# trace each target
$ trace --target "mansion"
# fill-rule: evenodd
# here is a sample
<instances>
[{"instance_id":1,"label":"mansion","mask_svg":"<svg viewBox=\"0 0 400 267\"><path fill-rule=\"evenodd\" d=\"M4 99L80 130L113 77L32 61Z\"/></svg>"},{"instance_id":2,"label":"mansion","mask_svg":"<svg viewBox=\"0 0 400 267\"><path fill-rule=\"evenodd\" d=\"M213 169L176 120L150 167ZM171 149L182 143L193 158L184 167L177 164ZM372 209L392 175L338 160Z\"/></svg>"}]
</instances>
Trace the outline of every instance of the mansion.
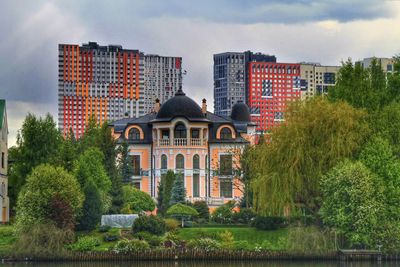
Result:
<instances>
[{"instance_id":1,"label":"mansion","mask_svg":"<svg viewBox=\"0 0 400 267\"><path fill-rule=\"evenodd\" d=\"M121 119L110 124L114 136L120 144L125 141L129 144L129 154L132 158L133 170L133 175L130 182L136 187L148 193L153 197L157 197L157 187L162 176L169 170L183 176L188 201L205 200L212 207L218 206L230 200L239 200L242 196L242 186L235 175L239 165L240 154L246 146L254 143L256 125L250 121L250 113L246 104L239 102L234 105L230 116L220 116L207 111L206 101L204 98L201 107L180 89L173 97L161 105L156 99L154 111L141 117Z\"/></svg>"}]
</instances>

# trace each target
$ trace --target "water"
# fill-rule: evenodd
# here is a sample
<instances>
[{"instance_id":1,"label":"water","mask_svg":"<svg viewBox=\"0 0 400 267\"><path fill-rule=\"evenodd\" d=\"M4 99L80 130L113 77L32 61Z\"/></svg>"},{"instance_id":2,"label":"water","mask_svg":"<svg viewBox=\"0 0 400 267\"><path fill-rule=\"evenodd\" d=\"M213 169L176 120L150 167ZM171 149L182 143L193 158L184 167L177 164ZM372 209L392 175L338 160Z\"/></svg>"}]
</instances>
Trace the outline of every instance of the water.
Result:
<instances>
[{"instance_id":1,"label":"water","mask_svg":"<svg viewBox=\"0 0 400 267\"><path fill-rule=\"evenodd\" d=\"M400 263L391 262L389 263L383 263L379 264L375 262L348 262L344 263L338 262L293 262L283 261L275 262L255 261L225 262L210 261L208 262L175 262L171 261L163 262L151 262L146 261L142 262L79 262L57 263L10 263L0 264L0 267L51 267L55 266L60 267L178 267L182 266L189 267L287 267L285 266L292 267L372 267L376 266L383 267L389 267L400 266Z\"/></svg>"}]
</instances>

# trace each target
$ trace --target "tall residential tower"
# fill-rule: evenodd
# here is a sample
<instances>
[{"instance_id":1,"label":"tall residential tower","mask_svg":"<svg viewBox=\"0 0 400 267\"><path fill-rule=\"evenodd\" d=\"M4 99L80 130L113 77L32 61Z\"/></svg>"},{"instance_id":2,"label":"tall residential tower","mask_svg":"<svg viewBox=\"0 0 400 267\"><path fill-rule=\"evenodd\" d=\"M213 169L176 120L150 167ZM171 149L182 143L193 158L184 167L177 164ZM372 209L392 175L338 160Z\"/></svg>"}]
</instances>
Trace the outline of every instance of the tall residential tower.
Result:
<instances>
[{"instance_id":1,"label":"tall residential tower","mask_svg":"<svg viewBox=\"0 0 400 267\"><path fill-rule=\"evenodd\" d=\"M85 127L90 117L94 116L99 123L116 120L126 117L139 117L149 112L153 106L153 97L165 99L172 96L179 88L182 82L180 57L166 57L158 56L158 63L163 71L156 71L150 66L146 69L146 64L152 56L148 56L137 50L125 49L118 45L101 46L94 42L90 42L81 46L73 44L59 44L58 104L58 118L59 129L65 134L71 129L78 138L84 133ZM175 91L169 94L164 93L171 88Z\"/></svg>"}]
</instances>

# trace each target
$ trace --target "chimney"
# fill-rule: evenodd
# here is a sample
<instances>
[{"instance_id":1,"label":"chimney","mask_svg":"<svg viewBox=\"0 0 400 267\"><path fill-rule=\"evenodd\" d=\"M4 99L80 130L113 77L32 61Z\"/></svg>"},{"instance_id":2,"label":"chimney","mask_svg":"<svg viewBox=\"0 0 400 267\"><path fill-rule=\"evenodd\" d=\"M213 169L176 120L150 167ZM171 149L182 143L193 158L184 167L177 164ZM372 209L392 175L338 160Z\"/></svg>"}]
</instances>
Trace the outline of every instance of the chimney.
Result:
<instances>
[{"instance_id":1,"label":"chimney","mask_svg":"<svg viewBox=\"0 0 400 267\"><path fill-rule=\"evenodd\" d=\"M155 102L154 110L157 114L160 109L160 100L157 98L155 101Z\"/></svg>"},{"instance_id":2,"label":"chimney","mask_svg":"<svg viewBox=\"0 0 400 267\"><path fill-rule=\"evenodd\" d=\"M205 97L202 101L202 113L205 114L207 113L207 107L206 100Z\"/></svg>"}]
</instances>

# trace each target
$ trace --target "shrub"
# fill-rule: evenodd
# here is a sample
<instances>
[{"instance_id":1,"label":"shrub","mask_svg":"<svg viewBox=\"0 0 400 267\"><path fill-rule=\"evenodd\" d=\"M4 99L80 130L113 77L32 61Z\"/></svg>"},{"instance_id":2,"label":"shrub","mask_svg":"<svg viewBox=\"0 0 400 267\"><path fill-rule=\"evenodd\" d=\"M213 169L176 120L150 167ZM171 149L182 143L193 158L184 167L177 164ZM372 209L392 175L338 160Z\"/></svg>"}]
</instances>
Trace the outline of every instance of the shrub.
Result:
<instances>
[{"instance_id":1,"label":"shrub","mask_svg":"<svg viewBox=\"0 0 400 267\"><path fill-rule=\"evenodd\" d=\"M124 239L120 241L114 246L113 251L120 253L126 253L133 252L142 251L146 250L150 248L149 244L144 240L140 240L136 239L130 240Z\"/></svg>"},{"instance_id":2,"label":"shrub","mask_svg":"<svg viewBox=\"0 0 400 267\"><path fill-rule=\"evenodd\" d=\"M173 246L176 246L180 244L183 240L176 234L172 232L169 232L165 235L164 240L164 244L168 243L172 243Z\"/></svg>"},{"instance_id":3,"label":"shrub","mask_svg":"<svg viewBox=\"0 0 400 267\"><path fill-rule=\"evenodd\" d=\"M21 233L19 237L15 243L13 249L13 253L18 256L31 256L29 257L38 256L60 256L66 252L65 245L73 242L74 238L74 234L70 229L65 230L57 228L52 224L38 224L30 227L30 229L26 232Z\"/></svg>"},{"instance_id":4,"label":"shrub","mask_svg":"<svg viewBox=\"0 0 400 267\"><path fill-rule=\"evenodd\" d=\"M199 239L191 240L188 244L189 247L193 249L198 249L207 251L216 250L221 248L221 244L217 241L213 239L209 238L201 238Z\"/></svg>"},{"instance_id":5,"label":"shrub","mask_svg":"<svg viewBox=\"0 0 400 267\"><path fill-rule=\"evenodd\" d=\"M237 212L233 213L232 219L234 223L239 224L250 224L251 222L256 216L255 212L252 209L248 208L241 208L239 212Z\"/></svg>"},{"instance_id":6,"label":"shrub","mask_svg":"<svg viewBox=\"0 0 400 267\"><path fill-rule=\"evenodd\" d=\"M232 222L233 213L233 209L235 205L234 201L230 201L217 208L212 214L212 220L217 223L226 224L231 224Z\"/></svg>"},{"instance_id":7,"label":"shrub","mask_svg":"<svg viewBox=\"0 0 400 267\"><path fill-rule=\"evenodd\" d=\"M151 234L160 235L164 234L166 231L166 225L163 219L159 217L152 215L148 216L141 216L135 220L132 226L132 229L134 233L143 231L151 233Z\"/></svg>"},{"instance_id":8,"label":"shrub","mask_svg":"<svg viewBox=\"0 0 400 267\"><path fill-rule=\"evenodd\" d=\"M95 247L100 245L100 241L97 238L89 236L83 236L78 238L77 242L76 242L70 246L71 249L75 251L82 251L80 252L87 251L92 251Z\"/></svg>"},{"instance_id":9,"label":"shrub","mask_svg":"<svg viewBox=\"0 0 400 267\"><path fill-rule=\"evenodd\" d=\"M27 178L26 184L24 186L18 197L16 220L16 231L19 232L28 231L32 225L45 223L45 221L51 219L48 217L50 208L51 200L57 195L69 204L73 212L73 218L75 218L82 206L84 197L81 191L79 183L74 176L68 173L63 168L55 167L47 164L43 164L34 168L31 173ZM52 210L50 214L54 213Z\"/></svg>"},{"instance_id":10,"label":"shrub","mask_svg":"<svg viewBox=\"0 0 400 267\"><path fill-rule=\"evenodd\" d=\"M257 216L253 221L251 225L259 230L275 230L280 228L284 226L286 221L285 218L276 216L269 216L267 217Z\"/></svg>"},{"instance_id":11,"label":"shrub","mask_svg":"<svg viewBox=\"0 0 400 267\"><path fill-rule=\"evenodd\" d=\"M119 240L119 235L106 234L103 238L104 241L107 242L111 242Z\"/></svg>"},{"instance_id":12,"label":"shrub","mask_svg":"<svg viewBox=\"0 0 400 267\"><path fill-rule=\"evenodd\" d=\"M164 220L166 225L166 229L168 232L173 231L174 231L179 227L180 223L175 219L171 218L168 218Z\"/></svg>"},{"instance_id":13,"label":"shrub","mask_svg":"<svg viewBox=\"0 0 400 267\"><path fill-rule=\"evenodd\" d=\"M333 233L327 230L323 230L316 227L293 227L289 229L287 243L287 249L290 251L304 253L322 254L327 252L331 252L336 250L335 237Z\"/></svg>"},{"instance_id":14,"label":"shrub","mask_svg":"<svg viewBox=\"0 0 400 267\"><path fill-rule=\"evenodd\" d=\"M218 233L218 236L221 243L221 247L225 249L233 249L234 247L234 238L233 234L229 231L226 231Z\"/></svg>"},{"instance_id":15,"label":"shrub","mask_svg":"<svg viewBox=\"0 0 400 267\"><path fill-rule=\"evenodd\" d=\"M134 234L134 238L135 237L140 240L144 240L148 242L150 246L154 247L158 247L162 242L162 238L160 237L147 232L138 232Z\"/></svg>"},{"instance_id":16,"label":"shrub","mask_svg":"<svg viewBox=\"0 0 400 267\"><path fill-rule=\"evenodd\" d=\"M111 228L111 226L107 225L103 225L99 227L98 231L103 233L108 232Z\"/></svg>"},{"instance_id":17,"label":"shrub","mask_svg":"<svg viewBox=\"0 0 400 267\"><path fill-rule=\"evenodd\" d=\"M182 227L184 227L185 226L184 221L185 218L189 218L193 216L197 216L199 214L198 213L193 207L180 203L178 203L168 208L167 212L167 215L172 216L178 218L182 219L181 220Z\"/></svg>"},{"instance_id":18,"label":"shrub","mask_svg":"<svg viewBox=\"0 0 400 267\"><path fill-rule=\"evenodd\" d=\"M210 214L208 205L207 205L206 201L197 201L193 203L193 206L199 214L200 215L196 216L196 221L198 221L200 219L202 219L208 222L210 218Z\"/></svg>"},{"instance_id":19,"label":"shrub","mask_svg":"<svg viewBox=\"0 0 400 267\"><path fill-rule=\"evenodd\" d=\"M140 213L144 211L152 211L155 209L156 205L154 201L149 194L138 189L137 189L130 185L125 185L127 186L123 186L122 190L124 206L123 211L127 212L131 211L131 213Z\"/></svg>"},{"instance_id":20,"label":"shrub","mask_svg":"<svg viewBox=\"0 0 400 267\"><path fill-rule=\"evenodd\" d=\"M75 217L74 212L70 204L67 200L64 200L57 192L51 199L50 201L48 214L48 218L52 221L54 222L55 226L56 226L61 229L69 229L73 231L75 227Z\"/></svg>"},{"instance_id":21,"label":"shrub","mask_svg":"<svg viewBox=\"0 0 400 267\"><path fill-rule=\"evenodd\" d=\"M235 250L247 250L251 249L251 248L247 240L241 240L239 241L234 241L234 244L233 245Z\"/></svg>"},{"instance_id":22,"label":"shrub","mask_svg":"<svg viewBox=\"0 0 400 267\"><path fill-rule=\"evenodd\" d=\"M84 188L85 199L83 205L82 215L79 219L79 223L78 228L80 230L88 230L86 231L94 230L101 220L102 212L102 199L99 191L93 181L88 180Z\"/></svg>"}]
</instances>

